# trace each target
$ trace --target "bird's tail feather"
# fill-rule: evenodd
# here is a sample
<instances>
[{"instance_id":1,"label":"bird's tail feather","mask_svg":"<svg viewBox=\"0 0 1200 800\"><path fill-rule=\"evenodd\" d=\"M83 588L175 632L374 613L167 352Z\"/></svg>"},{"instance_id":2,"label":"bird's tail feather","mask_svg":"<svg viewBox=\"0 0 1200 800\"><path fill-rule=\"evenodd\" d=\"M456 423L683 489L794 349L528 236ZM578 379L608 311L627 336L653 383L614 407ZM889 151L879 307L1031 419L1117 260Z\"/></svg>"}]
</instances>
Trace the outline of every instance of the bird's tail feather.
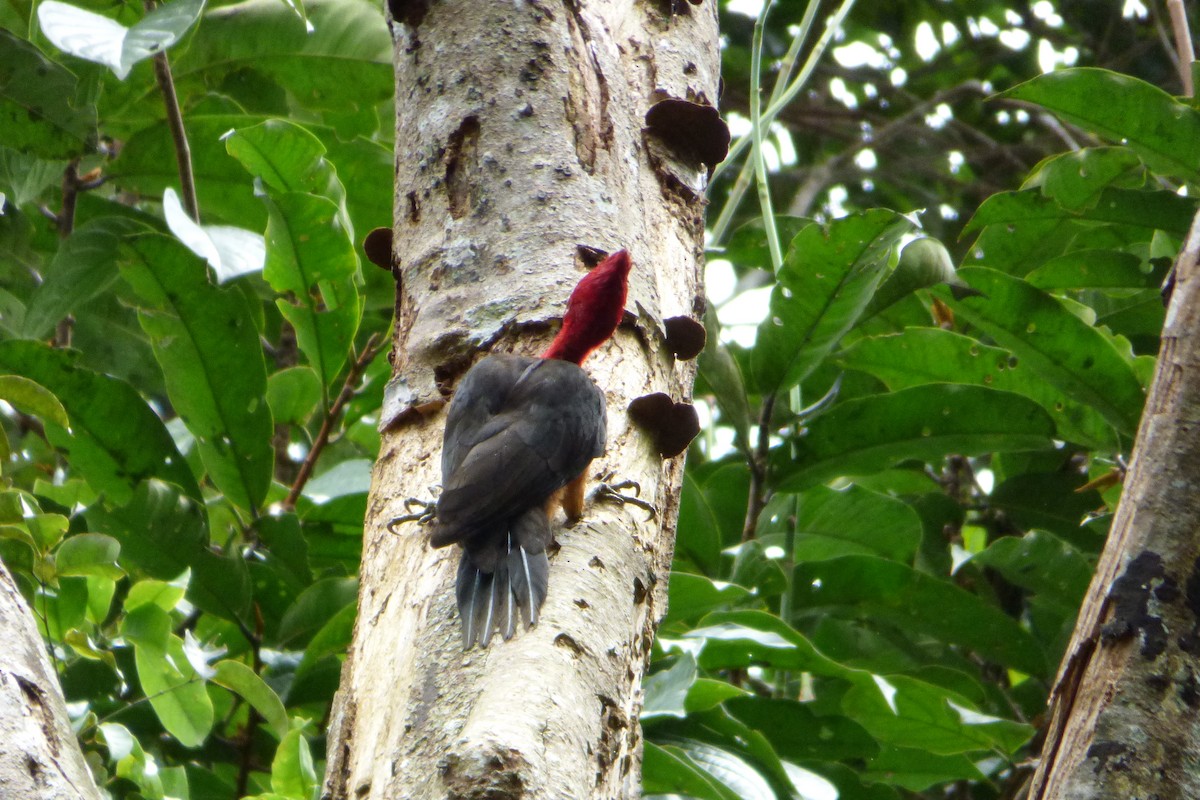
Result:
<instances>
[{"instance_id":1,"label":"bird's tail feather","mask_svg":"<svg viewBox=\"0 0 1200 800\"><path fill-rule=\"evenodd\" d=\"M497 561L493 572L485 572L475 564L468 552L464 551L459 564L456 591L457 603L462 624L464 649L471 649L477 642L482 648L488 645L494 631L499 630L504 639L510 639L516 630L518 615L523 619L527 628L536 624L539 612L547 594L549 565L545 552L530 553L508 535L505 555Z\"/></svg>"}]
</instances>

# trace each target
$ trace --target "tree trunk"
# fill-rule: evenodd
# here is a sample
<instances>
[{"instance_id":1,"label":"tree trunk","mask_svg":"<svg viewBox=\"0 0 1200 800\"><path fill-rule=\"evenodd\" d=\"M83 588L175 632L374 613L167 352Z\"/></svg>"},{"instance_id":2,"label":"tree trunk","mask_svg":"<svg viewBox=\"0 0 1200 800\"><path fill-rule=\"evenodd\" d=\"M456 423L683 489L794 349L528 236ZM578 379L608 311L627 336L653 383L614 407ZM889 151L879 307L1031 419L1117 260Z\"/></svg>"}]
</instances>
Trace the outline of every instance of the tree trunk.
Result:
<instances>
[{"instance_id":1,"label":"tree trunk","mask_svg":"<svg viewBox=\"0 0 1200 800\"><path fill-rule=\"evenodd\" d=\"M632 399L655 391L688 401L695 368L668 353L663 320L702 312L703 190L714 141L726 133L710 107L716 100L719 62L715 3L574 1L509 3L391 0L397 84L397 155L393 260L398 283L393 374L381 422L384 434L366 519L358 619L330 721L325 798L629 798L639 793L641 681L665 602L683 459L662 460L646 434L631 425L625 410ZM483 650L462 651L453 590L458 548L430 550L427 529L413 522L386 531L408 497L427 497L438 480L445 399L470 363L485 350L538 354L544 349L571 289L598 250L629 249L634 263L625 324L586 366L608 399L608 448L590 471L635 480L659 511L656 520L637 507L594 501L574 528L556 520L559 551L552 551L549 594L537 627ZM664 103L650 126L646 116L653 103Z\"/></svg>"},{"instance_id":2,"label":"tree trunk","mask_svg":"<svg viewBox=\"0 0 1200 800\"><path fill-rule=\"evenodd\" d=\"M0 641L5 642L0 648L0 798L36 798L40 800L99 800L100 796L70 724L57 677L50 663L32 614L4 565L0 562Z\"/></svg>"},{"instance_id":3,"label":"tree trunk","mask_svg":"<svg viewBox=\"0 0 1200 800\"><path fill-rule=\"evenodd\" d=\"M1053 691L1046 741L1030 793L1031 800L1070 798L1200 798L1200 730L1195 723L1200 697L1200 452L1200 216L1196 217L1176 265L1174 290L1163 331L1160 355L1118 512Z\"/></svg>"}]
</instances>

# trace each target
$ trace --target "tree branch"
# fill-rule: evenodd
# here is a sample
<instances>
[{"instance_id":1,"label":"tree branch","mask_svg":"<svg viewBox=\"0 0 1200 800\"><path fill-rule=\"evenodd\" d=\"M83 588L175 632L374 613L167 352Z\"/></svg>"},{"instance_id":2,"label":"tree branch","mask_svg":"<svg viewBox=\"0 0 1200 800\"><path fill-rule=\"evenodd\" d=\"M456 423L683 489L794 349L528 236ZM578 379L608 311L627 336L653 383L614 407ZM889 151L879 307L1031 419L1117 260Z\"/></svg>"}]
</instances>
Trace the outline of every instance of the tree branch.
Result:
<instances>
[{"instance_id":1,"label":"tree branch","mask_svg":"<svg viewBox=\"0 0 1200 800\"><path fill-rule=\"evenodd\" d=\"M329 442L333 428L345 406L354 395L359 379L381 349L382 338L377 334L372 334L362 352L352 364L338 396L323 419L319 432L311 447L283 504L283 508L288 511L293 510L305 485L310 478L322 451Z\"/></svg>"}]
</instances>

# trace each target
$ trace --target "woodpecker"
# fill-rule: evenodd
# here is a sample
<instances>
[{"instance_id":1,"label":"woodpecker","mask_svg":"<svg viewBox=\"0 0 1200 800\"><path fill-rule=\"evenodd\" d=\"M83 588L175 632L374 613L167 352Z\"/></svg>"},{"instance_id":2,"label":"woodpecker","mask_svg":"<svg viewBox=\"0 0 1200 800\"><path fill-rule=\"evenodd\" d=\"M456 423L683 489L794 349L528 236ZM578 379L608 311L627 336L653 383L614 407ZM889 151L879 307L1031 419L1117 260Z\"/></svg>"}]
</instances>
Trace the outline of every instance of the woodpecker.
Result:
<instances>
[{"instance_id":1,"label":"woodpecker","mask_svg":"<svg viewBox=\"0 0 1200 800\"><path fill-rule=\"evenodd\" d=\"M507 354L489 355L474 365L462 379L451 401L444 434L442 460L443 490L436 503L436 526L429 541L435 549L457 543L462 547L455 594L463 629L464 650L488 644L495 629L509 640L520 617L527 628L535 625L547 593L549 564L545 550L553 539L550 518L560 505L571 521L582 516L586 470L591 461L604 453L606 441L606 408L604 394L580 367L586 358L613 335L623 315L631 260L623 249L611 255L581 279L570 295L560 331L540 358Z\"/></svg>"}]
</instances>

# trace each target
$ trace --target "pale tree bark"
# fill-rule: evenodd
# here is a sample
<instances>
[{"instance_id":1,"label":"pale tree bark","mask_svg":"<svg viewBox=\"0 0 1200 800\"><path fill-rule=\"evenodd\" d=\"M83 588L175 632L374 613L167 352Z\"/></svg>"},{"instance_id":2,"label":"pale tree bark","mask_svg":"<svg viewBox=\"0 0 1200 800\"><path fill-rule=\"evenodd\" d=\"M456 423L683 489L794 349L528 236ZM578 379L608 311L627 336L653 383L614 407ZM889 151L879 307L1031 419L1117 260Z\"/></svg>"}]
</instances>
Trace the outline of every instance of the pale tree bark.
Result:
<instances>
[{"instance_id":1,"label":"pale tree bark","mask_svg":"<svg viewBox=\"0 0 1200 800\"><path fill-rule=\"evenodd\" d=\"M389 7L395 39L397 140L394 270L399 283L393 377L381 423L385 431L366 521L358 620L330 722L325 798L628 798L639 794L641 680L665 601L683 459L661 459L649 435L630 424L625 408L636 397L660 391L681 402L689 399L695 367L669 353L664 319L700 316L705 166L725 130L710 108L716 102L719 61L715 3L662 0L523 0L519 2L393 0ZM636 507L593 501L573 528L556 519L558 551L552 551L549 594L537 628L464 654L452 595L458 549L430 550L427 528L407 522L389 534L385 526L409 497L427 497L438 480L445 399L470 362L486 351L542 352L569 293L595 252L629 248L634 263L625 325L585 366L608 396L608 452L590 470L636 481L659 511L655 520ZM646 122L651 106L670 99L653 123Z\"/></svg>"},{"instance_id":2,"label":"pale tree bark","mask_svg":"<svg viewBox=\"0 0 1200 800\"><path fill-rule=\"evenodd\" d=\"M1029 796L1032 800L1159 798L1200 798L1200 727L1196 726L1200 700L1200 303L1200 216L1196 217L1175 267L1175 284L1164 327L1160 354L1118 511L1052 694L1047 736Z\"/></svg>"},{"instance_id":3,"label":"pale tree bark","mask_svg":"<svg viewBox=\"0 0 1200 800\"><path fill-rule=\"evenodd\" d=\"M45 800L99 800L100 796L71 727L57 677L51 665L31 611L4 565L0 562L0 642L4 643L0 648L0 797Z\"/></svg>"}]
</instances>

